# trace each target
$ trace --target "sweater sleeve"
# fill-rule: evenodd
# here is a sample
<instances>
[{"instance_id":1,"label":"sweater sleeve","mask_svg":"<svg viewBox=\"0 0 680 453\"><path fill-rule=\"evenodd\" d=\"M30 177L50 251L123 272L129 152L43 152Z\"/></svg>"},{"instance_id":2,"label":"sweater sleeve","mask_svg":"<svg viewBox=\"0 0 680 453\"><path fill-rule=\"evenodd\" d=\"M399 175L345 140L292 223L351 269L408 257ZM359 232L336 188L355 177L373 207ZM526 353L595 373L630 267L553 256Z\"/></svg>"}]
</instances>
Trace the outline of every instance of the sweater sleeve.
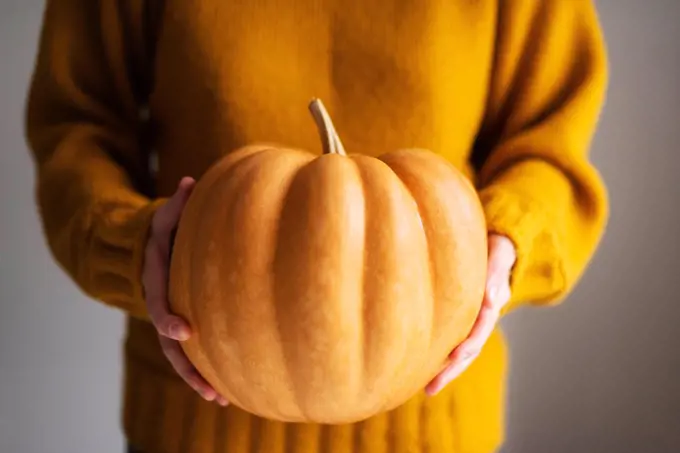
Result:
<instances>
[{"instance_id":1,"label":"sweater sleeve","mask_svg":"<svg viewBox=\"0 0 680 453\"><path fill-rule=\"evenodd\" d=\"M44 232L52 255L83 292L95 299L121 309L134 316L145 318L146 314L141 278L143 253L152 214L163 199L152 200L143 188L149 182L148 159L140 144L140 110L148 93L150 56L147 1L47 0L36 61L27 102L26 129L28 144L36 165L36 196Z\"/></svg>"},{"instance_id":2,"label":"sweater sleeve","mask_svg":"<svg viewBox=\"0 0 680 453\"><path fill-rule=\"evenodd\" d=\"M495 66L491 81L487 120L480 135L479 148L483 151L478 176L480 195L485 211L490 232L508 236L516 246L517 258L511 279L513 296L505 312L524 304L545 305L558 303L573 289L593 255L604 231L608 214L607 192L600 176L589 159L589 149L604 100L608 75L605 46L595 9L590 0L547 0L541 1L519 0L511 2L499 2L499 19Z\"/></svg>"}]
</instances>

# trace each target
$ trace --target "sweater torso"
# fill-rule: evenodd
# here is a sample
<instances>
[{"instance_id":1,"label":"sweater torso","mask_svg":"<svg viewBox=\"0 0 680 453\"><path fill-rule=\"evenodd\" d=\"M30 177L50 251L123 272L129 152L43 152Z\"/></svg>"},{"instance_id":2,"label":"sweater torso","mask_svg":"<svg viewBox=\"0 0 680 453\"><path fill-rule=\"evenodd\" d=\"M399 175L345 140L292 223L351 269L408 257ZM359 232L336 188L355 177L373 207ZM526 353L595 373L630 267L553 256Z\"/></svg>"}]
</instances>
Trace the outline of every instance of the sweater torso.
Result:
<instances>
[{"instance_id":1,"label":"sweater torso","mask_svg":"<svg viewBox=\"0 0 680 453\"><path fill-rule=\"evenodd\" d=\"M436 0L423 3L388 0L367 3L354 0L347 2L305 1L294 5L274 0L253 2L166 2L157 42L153 89L150 102L156 151L159 155L159 193L169 194L180 177L188 175L198 177L221 156L237 148L259 142L273 143L320 152L318 135L306 106L312 97L319 97L326 105L349 152L375 155L401 148L424 148L443 155L460 168L467 169L468 159L483 116L494 47L494 2L455 2Z\"/></svg>"}]
</instances>

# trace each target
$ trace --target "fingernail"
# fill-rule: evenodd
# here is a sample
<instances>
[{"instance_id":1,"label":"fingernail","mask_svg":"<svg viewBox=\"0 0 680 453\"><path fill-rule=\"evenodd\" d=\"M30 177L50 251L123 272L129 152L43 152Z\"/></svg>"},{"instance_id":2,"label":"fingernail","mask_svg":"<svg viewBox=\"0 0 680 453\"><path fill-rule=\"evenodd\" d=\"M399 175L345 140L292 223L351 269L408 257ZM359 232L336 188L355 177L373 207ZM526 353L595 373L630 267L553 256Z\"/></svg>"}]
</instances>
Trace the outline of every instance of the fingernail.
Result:
<instances>
[{"instance_id":1,"label":"fingernail","mask_svg":"<svg viewBox=\"0 0 680 453\"><path fill-rule=\"evenodd\" d=\"M203 391L202 396L208 401L215 401L217 398L217 394L213 391Z\"/></svg>"},{"instance_id":2,"label":"fingernail","mask_svg":"<svg viewBox=\"0 0 680 453\"><path fill-rule=\"evenodd\" d=\"M440 393L442 389L448 385L450 381L447 376L442 376L442 378L436 385L431 388L429 392L430 396L435 396Z\"/></svg>"},{"instance_id":3,"label":"fingernail","mask_svg":"<svg viewBox=\"0 0 680 453\"><path fill-rule=\"evenodd\" d=\"M437 395L438 392L439 394L440 389L440 385L436 385L436 386L433 385L431 386L426 387L425 391L428 396L432 397Z\"/></svg>"},{"instance_id":4,"label":"fingernail","mask_svg":"<svg viewBox=\"0 0 680 453\"><path fill-rule=\"evenodd\" d=\"M207 395L204 389L199 385L194 385L193 388L202 399L208 400Z\"/></svg>"},{"instance_id":5,"label":"fingernail","mask_svg":"<svg viewBox=\"0 0 680 453\"><path fill-rule=\"evenodd\" d=\"M170 326L170 334L172 338L178 341L183 341L187 339L188 339L188 332L184 329L182 325L178 323L176 323Z\"/></svg>"}]
</instances>

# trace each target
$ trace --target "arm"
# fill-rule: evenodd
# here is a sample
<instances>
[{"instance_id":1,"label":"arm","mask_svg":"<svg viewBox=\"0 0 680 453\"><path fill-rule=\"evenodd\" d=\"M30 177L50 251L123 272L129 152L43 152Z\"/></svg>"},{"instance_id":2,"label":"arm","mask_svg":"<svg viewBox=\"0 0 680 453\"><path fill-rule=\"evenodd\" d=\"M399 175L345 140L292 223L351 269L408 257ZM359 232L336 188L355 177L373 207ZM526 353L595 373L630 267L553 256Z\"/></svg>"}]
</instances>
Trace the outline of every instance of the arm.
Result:
<instances>
[{"instance_id":1,"label":"arm","mask_svg":"<svg viewBox=\"0 0 680 453\"><path fill-rule=\"evenodd\" d=\"M499 24L495 66L491 81L487 120L480 136L486 138L479 148L482 156L479 174L480 196L486 212L489 231L509 238L515 246L517 258L511 276L511 298L505 312L526 303L541 305L557 303L574 287L595 251L604 230L608 213L606 190L596 170L589 161L589 148L603 103L607 80L607 64L604 44L594 6L590 0L545 0L540 2L519 0L511 2L499 2Z\"/></svg>"},{"instance_id":2,"label":"arm","mask_svg":"<svg viewBox=\"0 0 680 453\"><path fill-rule=\"evenodd\" d=\"M47 242L54 257L81 289L91 297L140 317L147 317L141 281L143 255L148 231L153 213L162 200L153 201L142 194L141 187L148 183L147 158L139 144L140 128L138 113L148 94L150 51L147 15L148 1L47 0L37 59L28 97L26 131L30 149L36 165L37 200Z\"/></svg>"},{"instance_id":3,"label":"arm","mask_svg":"<svg viewBox=\"0 0 680 453\"><path fill-rule=\"evenodd\" d=\"M479 354L502 314L527 303L542 305L559 302L574 287L595 251L605 226L608 210L605 187L588 158L589 147L603 102L607 79L606 55L594 8L590 0L499 1L499 21L495 64L491 78L488 111L473 157L473 163L479 168L478 181L481 200L485 210L490 238L487 290L478 318L469 336L450 353L448 366L427 385L426 392L432 396L466 370Z\"/></svg>"},{"instance_id":4,"label":"arm","mask_svg":"<svg viewBox=\"0 0 680 453\"><path fill-rule=\"evenodd\" d=\"M154 19L159 17L159 0L48 0L36 66L30 90L26 125L29 144L37 166L37 197L44 229L50 249L56 259L78 286L91 297L126 311L130 315L149 320L157 330L161 349L177 373L206 400L228 403L197 373L178 343L189 338L191 330L184 320L170 313L167 301L167 269L171 235L193 186L193 179L183 179L172 197L151 200L148 195L150 183L147 155L141 142L142 126L139 116L140 107L146 102L151 85Z\"/></svg>"}]
</instances>

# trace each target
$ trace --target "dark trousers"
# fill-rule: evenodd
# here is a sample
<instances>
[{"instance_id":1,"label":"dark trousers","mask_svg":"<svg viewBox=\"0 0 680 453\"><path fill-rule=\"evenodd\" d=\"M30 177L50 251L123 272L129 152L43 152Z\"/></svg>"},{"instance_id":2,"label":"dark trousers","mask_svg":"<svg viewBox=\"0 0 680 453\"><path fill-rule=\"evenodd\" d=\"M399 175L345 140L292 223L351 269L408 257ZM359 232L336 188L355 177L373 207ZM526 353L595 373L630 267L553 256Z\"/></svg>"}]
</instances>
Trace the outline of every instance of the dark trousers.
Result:
<instances>
[{"instance_id":1,"label":"dark trousers","mask_svg":"<svg viewBox=\"0 0 680 453\"><path fill-rule=\"evenodd\" d=\"M140 451L129 445L127 447L127 453L141 453Z\"/></svg>"}]
</instances>

